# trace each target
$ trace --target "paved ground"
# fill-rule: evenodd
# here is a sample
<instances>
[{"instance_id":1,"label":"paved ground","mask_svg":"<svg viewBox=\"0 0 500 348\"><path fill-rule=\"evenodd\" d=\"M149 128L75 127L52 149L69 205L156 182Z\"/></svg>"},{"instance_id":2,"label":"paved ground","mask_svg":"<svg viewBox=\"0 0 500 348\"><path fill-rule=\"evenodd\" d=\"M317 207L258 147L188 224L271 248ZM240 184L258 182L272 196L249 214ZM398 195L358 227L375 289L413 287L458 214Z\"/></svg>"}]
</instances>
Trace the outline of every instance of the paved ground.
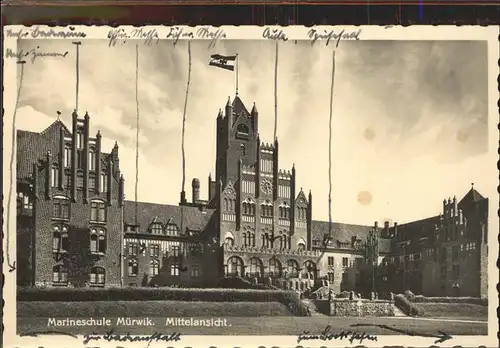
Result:
<instances>
[{"instance_id":1,"label":"paved ground","mask_svg":"<svg viewBox=\"0 0 500 348\"><path fill-rule=\"evenodd\" d=\"M226 317L229 326L223 327L178 326L166 325L165 318L154 318L155 326L109 327L47 327L47 318L18 317L17 332L56 330L76 334L105 333L111 329L118 333L143 334L179 332L186 335L194 334L231 335L298 335L307 330L311 334L320 334L328 324L334 332L353 331L374 335L392 335L405 334L397 331L415 332L427 334L437 334L439 330L451 335L487 335L487 322L476 318L451 319L439 318L404 318L399 317L379 318L347 318L320 316L309 317ZM117 318L109 317L115 323ZM362 327L355 327L356 324L362 324Z\"/></svg>"}]
</instances>

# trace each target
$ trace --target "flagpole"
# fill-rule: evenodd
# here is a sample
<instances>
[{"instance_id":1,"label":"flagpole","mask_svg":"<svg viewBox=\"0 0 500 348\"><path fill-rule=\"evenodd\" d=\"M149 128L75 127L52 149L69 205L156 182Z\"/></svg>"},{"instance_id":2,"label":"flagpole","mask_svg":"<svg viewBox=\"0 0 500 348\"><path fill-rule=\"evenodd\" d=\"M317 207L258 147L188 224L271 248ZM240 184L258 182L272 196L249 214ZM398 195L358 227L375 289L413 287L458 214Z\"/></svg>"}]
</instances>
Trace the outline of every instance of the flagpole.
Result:
<instances>
[{"instance_id":1,"label":"flagpole","mask_svg":"<svg viewBox=\"0 0 500 348\"><path fill-rule=\"evenodd\" d=\"M236 56L236 96L238 96L238 79L239 75L238 77L239 71L239 57L237 53Z\"/></svg>"},{"instance_id":2,"label":"flagpole","mask_svg":"<svg viewBox=\"0 0 500 348\"><path fill-rule=\"evenodd\" d=\"M278 116L277 107L277 92L278 94L277 87L278 66L278 43L276 40L275 66L274 83L274 107L275 111L274 130L274 140L276 140L277 136L277 120Z\"/></svg>"},{"instance_id":3,"label":"flagpole","mask_svg":"<svg viewBox=\"0 0 500 348\"><path fill-rule=\"evenodd\" d=\"M332 188L332 148L331 150L332 144L332 125L333 105L334 87L335 65L335 49L332 55L332 63L331 82L330 99L329 122L329 181L328 205L329 213L329 238L333 237L332 236L332 215L331 208L332 202L331 198Z\"/></svg>"},{"instance_id":4,"label":"flagpole","mask_svg":"<svg viewBox=\"0 0 500 348\"><path fill-rule=\"evenodd\" d=\"M75 112L78 114L79 91L79 47L82 43L79 41L77 42L73 42L74 45L76 45L76 87L75 106Z\"/></svg>"}]
</instances>

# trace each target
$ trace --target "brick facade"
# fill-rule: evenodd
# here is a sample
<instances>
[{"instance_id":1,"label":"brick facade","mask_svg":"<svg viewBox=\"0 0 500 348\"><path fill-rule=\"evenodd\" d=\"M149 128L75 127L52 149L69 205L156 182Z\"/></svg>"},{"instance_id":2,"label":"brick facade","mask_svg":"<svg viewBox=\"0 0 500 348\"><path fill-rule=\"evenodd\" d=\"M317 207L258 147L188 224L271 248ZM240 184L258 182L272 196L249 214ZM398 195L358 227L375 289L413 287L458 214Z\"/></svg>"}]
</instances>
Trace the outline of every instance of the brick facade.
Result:
<instances>
[{"instance_id":1,"label":"brick facade","mask_svg":"<svg viewBox=\"0 0 500 348\"><path fill-rule=\"evenodd\" d=\"M434 296L488 296L487 262L488 200L472 188L459 203L455 198L443 201L443 214L405 224L364 226L312 220L312 194L296 187L296 169L279 170L279 144L277 138L270 144L262 143L258 134L258 113L255 103L250 113L237 95L217 116L217 152L215 177L208 175L207 200L200 199L200 180L192 180L192 198L189 202L184 191L180 193L180 205L169 205L124 201L124 180L120 171L117 144L108 154L101 151L101 133L92 138L88 132L90 117L73 114L71 132L59 119L41 133L17 131L17 172L17 244L18 286L160 286L171 285L204 286L226 276L240 276L255 282L270 282L279 287L301 289L327 283L335 292L354 290L373 282L382 291L400 292L409 289L416 293ZM378 237L376 273L370 264L366 244L371 231Z\"/></svg>"}]
</instances>

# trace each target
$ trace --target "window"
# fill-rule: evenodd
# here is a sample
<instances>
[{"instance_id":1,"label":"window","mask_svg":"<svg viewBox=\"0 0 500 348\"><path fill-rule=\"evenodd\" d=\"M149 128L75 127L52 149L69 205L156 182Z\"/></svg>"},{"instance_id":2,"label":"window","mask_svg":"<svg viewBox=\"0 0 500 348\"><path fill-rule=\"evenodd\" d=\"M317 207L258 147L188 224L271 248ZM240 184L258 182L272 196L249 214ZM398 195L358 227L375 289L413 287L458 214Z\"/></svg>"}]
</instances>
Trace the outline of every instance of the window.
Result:
<instances>
[{"instance_id":1,"label":"window","mask_svg":"<svg viewBox=\"0 0 500 348\"><path fill-rule=\"evenodd\" d=\"M292 278L297 276L298 274L299 265L297 261L291 259L287 261L287 266L286 270L287 272Z\"/></svg>"},{"instance_id":2,"label":"window","mask_svg":"<svg viewBox=\"0 0 500 348\"><path fill-rule=\"evenodd\" d=\"M155 276L159 274L159 261L156 259L154 259L150 261L150 272L149 272L151 276Z\"/></svg>"},{"instance_id":3,"label":"window","mask_svg":"<svg viewBox=\"0 0 500 348\"><path fill-rule=\"evenodd\" d=\"M334 257L330 256L328 258L328 266L334 266Z\"/></svg>"},{"instance_id":4,"label":"window","mask_svg":"<svg viewBox=\"0 0 500 348\"><path fill-rule=\"evenodd\" d=\"M31 210L33 209L33 203L31 198L29 194L22 194L21 192L23 202L22 203L24 209Z\"/></svg>"},{"instance_id":5,"label":"window","mask_svg":"<svg viewBox=\"0 0 500 348\"><path fill-rule=\"evenodd\" d=\"M136 276L138 272L138 263L136 259L130 259L128 262L128 275L131 276Z\"/></svg>"},{"instance_id":6,"label":"window","mask_svg":"<svg viewBox=\"0 0 500 348\"><path fill-rule=\"evenodd\" d=\"M275 275L280 276L281 274L281 265L280 261L274 258L273 258L269 260L269 272L271 275Z\"/></svg>"},{"instance_id":7,"label":"window","mask_svg":"<svg viewBox=\"0 0 500 348\"><path fill-rule=\"evenodd\" d=\"M138 244L136 243L129 243L128 246L128 254L131 255L137 255L138 253Z\"/></svg>"},{"instance_id":8,"label":"window","mask_svg":"<svg viewBox=\"0 0 500 348\"><path fill-rule=\"evenodd\" d=\"M225 239L225 245L228 246L234 246L234 242L233 238L228 237L226 238Z\"/></svg>"},{"instance_id":9,"label":"window","mask_svg":"<svg viewBox=\"0 0 500 348\"><path fill-rule=\"evenodd\" d=\"M335 272L328 272L328 281L330 284L334 283L334 278L335 280L334 273Z\"/></svg>"},{"instance_id":10,"label":"window","mask_svg":"<svg viewBox=\"0 0 500 348\"><path fill-rule=\"evenodd\" d=\"M100 201L93 201L91 202L90 221L95 222L106 222L106 205L104 202Z\"/></svg>"},{"instance_id":11,"label":"window","mask_svg":"<svg viewBox=\"0 0 500 348\"><path fill-rule=\"evenodd\" d=\"M198 266L197 265L193 265L191 269L191 277L199 277L200 275L200 270Z\"/></svg>"},{"instance_id":12,"label":"window","mask_svg":"<svg viewBox=\"0 0 500 348\"><path fill-rule=\"evenodd\" d=\"M298 250L300 251L304 251L305 249L305 244L301 242L298 244Z\"/></svg>"},{"instance_id":13,"label":"window","mask_svg":"<svg viewBox=\"0 0 500 348\"><path fill-rule=\"evenodd\" d=\"M290 208L285 202L283 205L279 207L279 215L281 219L289 219L290 217Z\"/></svg>"},{"instance_id":14,"label":"window","mask_svg":"<svg viewBox=\"0 0 500 348\"><path fill-rule=\"evenodd\" d=\"M301 207L297 208L297 217L298 219L302 219L302 220L306 219L306 213L307 209L304 207Z\"/></svg>"},{"instance_id":15,"label":"window","mask_svg":"<svg viewBox=\"0 0 500 348\"><path fill-rule=\"evenodd\" d=\"M262 263L260 259L256 258L251 258L250 261L250 267L249 271L251 275L259 277L263 276L262 275Z\"/></svg>"},{"instance_id":16,"label":"window","mask_svg":"<svg viewBox=\"0 0 500 348\"><path fill-rule=\"evenodd\" d=\"M56 252L64 252L68 251L69 244L68 241L68 230L67 226L54 226L53 229L53 251Z\"/></svg>"},{"instance_id":17,"label":"window","mask_svg":"<svg viewBox=\"0 0 500 348\"><path fill-rule=\"evenodd\" d=\"M265 203L261 204L261 216L264 217L272 218L273 216L273 206L271 202L267 201Z\"/></svg>"},{"instance_id":18,"label":"window","mask_svg":"<svg viewBox=\"0 0 500 348\"><path fill-rule=\"evenodd\" d=\"M180 268L178 263L172 263L170 267L170 272L171 276L179 276L180 274Z\"/></svg>"},{"instance_id":19,"label":"window","mask_svg":"<svg viewBox=\"0 0 500 348\"><path fill-rule=\"evenodd\" d=\"M100 267L93 267L91 268L90 279L90 285L93 286L104 286L105 282L105 272L104 268Z\"/></svg>"},{"instance_id":20,"label":"window","mask_svg":"<svg viewBox=\"0 0 500 348\"><path fill-rule=\"evenodd\" d=\"M83 169L84 167L84 154L83 150L77 150L77 168L79 169Z\"/></svg>"},{"instance_id":21,"label":"window","mask_svg":"<svg viewBox=\"0 0 500 348\"><path fill-rule=\"evenodd\" d=\"M104 171L101 173L100 180L100 188L101 192L107 192L108 186L108 179L106 174Z\"/></svg>"},{"instance_id":22,"label":"window","mask_svg":"<svg viewBox=\"0 0 500 348\"><path fill-rule=\"evenodd\" d=\"M97 228L91 228L90 241L90 249L91 253L95 253L104 254L106 250L106 234L103 228L95 229Z\"/></svg>"},{"instance_id":23,"label":"window","mask_svg":"<svg viewBox=\"0 0 500 348\"><path fill-rule=\"evenodd\" d=\"M241 156L245 156L246 154L246 148L244 144L241 144L240 147L240 154Z\"/></svg>"},{"instance_id":24,"label":"window","mask_svg":"<svg viewBox=\"0 0 500 348\"><path fill-rule=\"evenodd\" d=\"M81 189L82 187L83 189L84 183L84 179L83 172L79 171L77 174L77 188Z\"/></svg>"},{"instance_id":25,"label":"window","mask_svg":"<svg viewBox=\"0 0 500 348\"><path fill-rule=\"evenodd\" d=\"M88 160L88 166L89 170L95 170L95 150L93 149L89 149Z\"/></svg>"},{"instance_id":26,"label":"window","mask_svg":"<svg viewBox=\"0 0 500 348\"><path fill-rule=\"evenodd\" d=\"M161 223L153 223L151 227L151 233L154 234L163 234L163 225L162 227Z\"/></svg>"},{"instance_id":27,"label":"window","mask_svg":"<svg viewBox=\"0 0 500 348\"><path fill-rule=\"evenodd\" d=\"M173 236L178 235L179 230L178 229L177 225L173 224L168 224L166 227L166 231L167 235L171 235Z\"/></svg>"},{"instance_id":28,"label":"window","mask_svg":"<svg viewBox=\"0 0 500 348\"><path fill-rule=\"evenodd\" d=\"M349 259L347 257L343 257L342 262L342 267L345 268L349 267Z\"/></svg>"},{"instance_id":29,"label":"window","mask_svg":"<svg viewBox=\"0 0 500 348\"><path fill-rule=\"evenodd\" d=\"M64 149L64 166L67 168L71 167L71 149L69 145L67 144Z\"/></svg>"},{"instance_id":30,"label":"window","mask_svg":"<svg viewBox=\"0 0 500 348\"><path fill-rule=\"evenodd\" d=\"M58 265L53 267L53 283L58 284L67 284L68 280L68 271L65 267L61 265Z\"/></svg>"},{"instance_id":31,"label":"window","mask_svg":"<svg viewBox=\"0 0 500 348\"><path fill-rule=\"evenodd\" d=\"M254 216L255 214L255 203L249 198L246 199L246 200L242 202L242 214L245 215Z\"/></svg>"},{"instance_id":32,"label":"window","mask_svg":"<svg viewBox=\"0 0 500 348\"><path fill-rule=\"evenodd\" d=\"M54 197L53 200L53 218L58 219L65 219L65 220L69 219L70 212L69 211L70 207L68 198L62 197Z\"/></svg>"},{"instance_id":33,"label":"window","mask_svg":"<svg viewBox=\"0 0 500 348\"><path fill-rule=\"evenodd\" d=\"M248 246L255 247L255 233L252 231L247 230L247 232L245 232L242 234L244 247L245 246Z\"/></svg>"},{"instance_id":34,"label":"window","mask_svg":"<svg viewBox=\"0 0 500 348\"><path fill-rule=\"evenodd\" d=\"M156 258L160 257L159 256L159 253L160 249L159 245L155 244L151 245L150 246L150 256Z\"/></svg>"},{"instance_id":35,"label":"window","mask_svg":"<svg viewBox=\"0 0 500 348\"><path fill-rule=\"evenodd\" d=\"M179 256L180 252L180 246L172 246L171 248L172 256L177 257Z\"/></svg>"},{"instance_id":36,"label":"window","mask_svg":"<svg viewBox=\"0 0 500 348\"><path fill-rule=\"evenodd\" d=\"M77 134L77 148L79 149L83 149L83 145L84 141L83 137L83 133L79 132Z\"/></svg>"},{"instance_id":37,"label":"window","mask_svg":"<svg viewBox=\"0 0 500 348\"><path fill-rule=\"evenodd\" d=\"M91 190L95 190L96 184L96 179L95 174L89 174L89 189Z\"/></svg>"},{"instance_id":38,"label":"window","mask_svg":"<svg viewBox=\"0 0 500 348\"><path fill-rule=\"evenodd\" d=\"M70 188L71 186L71 173L65 173L64 176L64 187L66 188Z\"/></svg>"},{"instance_id":39,"label":"window","mask_svg":"<svg viewBox=\"0 0 500 348\"><path fill-rule=\"evenodd\" d=\"M51 169L51 186L53 187L57 187L59 184L59 172L58 167L54 165Z\"/></svg>"}]
</instances>

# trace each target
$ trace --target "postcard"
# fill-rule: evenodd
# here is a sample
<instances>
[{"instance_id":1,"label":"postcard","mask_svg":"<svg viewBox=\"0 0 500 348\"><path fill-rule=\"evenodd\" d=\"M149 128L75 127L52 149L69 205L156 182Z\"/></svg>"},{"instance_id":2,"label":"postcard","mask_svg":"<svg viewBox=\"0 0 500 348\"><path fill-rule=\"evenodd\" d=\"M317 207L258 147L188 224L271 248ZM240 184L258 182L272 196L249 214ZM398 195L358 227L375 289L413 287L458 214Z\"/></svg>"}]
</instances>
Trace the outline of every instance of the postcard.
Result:
<instances>
[{"instance_id":1,"label":"postcard","mask_svg":"<svg viewBox=\"0 0 500 348\"><path fill-rule=\"evenodd\" d=\"M124 26L4 27L4 270L4 341L6 347L235 347L458 346L494 346L497 339L498 177L498 28L473 26L245 27Z\"/></svg>"}]
</instances>

